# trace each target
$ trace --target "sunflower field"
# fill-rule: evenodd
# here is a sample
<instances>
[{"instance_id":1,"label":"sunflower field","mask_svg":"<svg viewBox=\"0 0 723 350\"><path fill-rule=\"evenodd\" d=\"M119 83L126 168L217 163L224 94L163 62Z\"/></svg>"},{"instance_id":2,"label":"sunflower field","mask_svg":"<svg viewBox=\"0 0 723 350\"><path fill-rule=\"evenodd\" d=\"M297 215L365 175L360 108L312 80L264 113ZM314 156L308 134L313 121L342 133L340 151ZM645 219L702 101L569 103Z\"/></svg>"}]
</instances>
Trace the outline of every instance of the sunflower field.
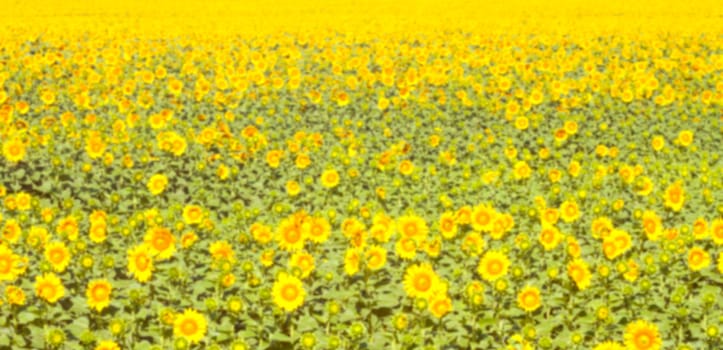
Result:
<instances>
[{"instance_id":1,"label":"sunflower field","mask_svg":"<svg viewBox=\"0 0 723 350\"><path fill-rule=\"evenodd\" d=\"M282 0L268 3L224 0L97 1L2 0L0 8L0 349L233 349L722 349L723 317L723 5L722 1L514 0L501 3L480 1Z\"/></svg>"}]
</instances>

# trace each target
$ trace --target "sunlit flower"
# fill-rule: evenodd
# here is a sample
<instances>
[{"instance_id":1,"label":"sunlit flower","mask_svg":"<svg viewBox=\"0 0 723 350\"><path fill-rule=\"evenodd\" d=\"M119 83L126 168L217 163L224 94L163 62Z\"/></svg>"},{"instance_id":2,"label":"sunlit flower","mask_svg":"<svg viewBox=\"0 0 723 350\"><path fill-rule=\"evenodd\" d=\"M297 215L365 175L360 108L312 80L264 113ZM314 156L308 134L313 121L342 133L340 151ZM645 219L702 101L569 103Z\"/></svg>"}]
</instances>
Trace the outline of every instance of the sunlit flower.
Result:
<instances>
[{"instance_id":1,"label":"sunlit flower","mask_svg":"<svg viewBox=\"0 0 723 350\"><path fill-rule=\"evenodd\" d=\"M541 297L540 290L535 287L527 286L518 293L517 298L517 303L519 307L528 312L536 311L541 305Z\"/></svg>"},{"instance_id":2,"label":"sunlit flower","mask_svg":"<svg viewBox=\"0 0 723 350\"><path fill-rule=\"evenodd\" d=\"M272 289L273 300L276 305L287 312L293 311L299 308L304 302L306 294L301 281L297 278L287 274L282 273L274 283Z\"/></svg>"},{"instance_id":3,"label":"sunlit flower","mask_svg":"<svg viewBox=\"0 0 723 350\"><path fill-rule=\"evenodd\" d=\"M506 275L510 265L510 260L504 253L496 251L487 251L481 259L478 266L477 271L484 280L492 282Z\"/></svg>"},{"instance_id":4,"label":"sunlit flower","mask_svg":"<svg viewBox=\"0 0 723 350\"><path fill-rule=\"evenodd\" d=\"M193 344L199 343L205 337L207 330L207 319L200 313L193 309L187 309L182 313L178 314L175 318L173 326L174 336L183 338Z\"/></svg>"},{"instance_id":5,"label":"sunlit flower","mask_svg":"<svg viewBox=\"0 0 723 350\"><path fill-rule=\"evenodd\" d=\"M65 295L65 289L63 285L61 280L55 274L51 273L47 273L40 275L36 276L35 285L34 285L36 294L39 298L43 299L50 303L54 303L56 302Z\"/></svg>"},{"instance_id":6,"label":"sunlit flower","mask_svg":"<svg viewBox=\"0 0 723 350\"><path fill-rule=\"evenodd\" d=\"M659 350L662 346L662 341L657 326L644 320L638 320L626 325L624 338L627 349L632 350Z\"/></svg>"}]
</instances>

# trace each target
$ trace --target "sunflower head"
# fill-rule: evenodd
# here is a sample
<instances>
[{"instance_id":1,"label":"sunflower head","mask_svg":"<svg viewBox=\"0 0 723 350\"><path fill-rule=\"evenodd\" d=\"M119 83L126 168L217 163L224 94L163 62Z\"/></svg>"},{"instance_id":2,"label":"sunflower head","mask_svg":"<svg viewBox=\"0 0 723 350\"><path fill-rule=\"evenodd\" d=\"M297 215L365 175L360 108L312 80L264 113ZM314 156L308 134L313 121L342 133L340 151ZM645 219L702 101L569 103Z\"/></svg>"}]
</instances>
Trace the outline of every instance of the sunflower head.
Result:
<instances>
[{"instance_id":1,"label":"sunflower head","mask_svg":"<svg viewBox=\"0 0 723 350\"><path fill-rule=\"evenodd\" d=\"M536 311L541 305L541 297L539 288L527 286L520 291L517 297L517 302L519 307L528 312Z\"/></svg>"},{"instance_id":2,"label":"sunflower head","mask_svg":"<svg viewBox=\"0 0 723 350\"><path fill-rule=\"evenodd\" d=\"M506 275L510 265L510 260L504 253L497 251L489 251L484 254L479 263L477 271L484 280L492 282Z\"/></svg>"},{"instance_id":3,"label":"sunflower head","mask_svg":"<svg viewBox=\"0 0 723 350\"><path fill-rule=\"evenodd\" d=\"M426 299L433 295L437 289L440 282L439 278L430 264L426 263L413 265L407 268L404 278L404 288L408 296L414 298L424 298Z\"/></svg>"},{"instance_id":4,"label":"sunflower head","mask_svg":"<svg viewBox=\"0 0 723 350\"><path fill-rule=\"evenodd\" d=\"M661 349L662 340L659 334L657 326L644 320L637 320L627 325L624 336L626 349L637 350L657 350Z\"/></svg>"},{"instance_id":5,"label":"sunflower head","mask_svg":"<svg viewBox=\"0 0 723 350\"><path fill-rule=\"evenodd\" d=\"M331 169L333 170L327 170L322 173L321 178L321 185L327 188L332 188L336 187L339 183L340 179L339 173L335 170Z\"/></svg>"},{"instance_id":6,"label":"sunflower head","mask_svg":"<svg viewBox=\"0 0 723 350\"><path fill-rule=\"evenodd\" d=\"M299 308L304 302L306 294L301 281L297 278L288 274L281 273L272 288L273 302L282 309L287 312L291 312Z\"/></svg>"},{"instance_id":7,"label":"sunflower head","mask_svg":"<svg viewBox=\"0 0 723 350\"><path fill-rule=\"evenodd\" d=\"M92 308L99 312L100 312L110 304L110 299L112 288L111 284L106 280L94 280L89 283L87 287L86 294L88 301L88 305Z\"/></svg>"},{"instance_id":8,"label":"sunflower head","mask_svg":"<svg viewBox=\"0 0 723 350\"><path fill-rule=\"evenodd\" d=\"M197 311L193 309L186 309L184 312L177 315L174 320L174 336L178 338L182 338L193 344L200 342L205 337L207 329L207 322L205 317Z\"/></svg>"}]
</instances>

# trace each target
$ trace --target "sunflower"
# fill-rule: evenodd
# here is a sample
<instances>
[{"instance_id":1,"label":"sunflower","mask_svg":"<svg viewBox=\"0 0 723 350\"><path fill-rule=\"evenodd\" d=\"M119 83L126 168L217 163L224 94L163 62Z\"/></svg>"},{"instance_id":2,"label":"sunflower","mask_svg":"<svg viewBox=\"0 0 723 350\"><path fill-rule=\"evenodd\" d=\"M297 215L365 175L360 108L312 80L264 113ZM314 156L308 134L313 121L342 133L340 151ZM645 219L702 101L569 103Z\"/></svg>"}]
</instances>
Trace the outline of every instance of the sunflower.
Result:
<instances>
[{"instance_id":1,"label":"sunflower","mask_svg":"<svg viewBox=\"0 0 723 350\"><path fill-rule=\"evenodd\" d=\"M482 238L481 233L475 231L471 231L464 237L461 243L461 248L464 253L473 256L479 256L482 252L486 246L486 241Z\"/></svg>"},{"instance_id":2,"label":"sunflower","mask_svg":"<svg viewBox=\"0 0 723 350\"><path fill-rule=\"evenodd\" d=\"M304 302L306 294L301 281L297 278L282 272L274 283L272 289L273 300L276 305L287 312L293 311L299 308Z\"/></svg>"},{"instance_id":3,"label":"sunflower","mask_svg":"<svg viewBox=\"0 0 723 350\"><path fill-rule=\"evenodd\" d=\"M336 94L336 100L338 105L341 106L345 106L349 104L350 102L350 98L347 92L343 91L341 91Z\"/></svg>"},{"instance_id":4,"label":"sunflower","mask_svg":"<svg viewBox=\"0 0 723 350\"><path fill-rule=\"evenodd\" d=\"M94 280L89 283L86 290L86 295L88 300L88 304L90 308L96 309L96 311L100 312L110 304L110 298L112 287L110 283L106 280L102 279L103 280Z\"/></svg>"},{"instance_id":5,"label":"sunflower","mask_svg":"<svg viewBox=\"0 0 723 350\"><path fill-rule=\"evenodd\" d=\"M464 206L459 209L458 210L455 215L455 219L458 224L463 225L471 223L472 212L472 208L469 206Z\"/></svg>"},{"instance_id":6,"label":"sunflower","mask_svg":"<svg viewBox=\"0 0 723 350\"><path fill-rule=\"evenodd\" d=\"M567 267L567 271L569 276L577 285L578 289L583 290L590 286L592 276L587 263L583 259L578 258L568 263Z\"/></svg>"},{"instance_id":7,"label":"sunflower","mask_svg":"<svg viewBox=\"0 0 723 350\"><path fill-rule=\"evenodd\" d=\"M16 163L22 161L26 154L26 148L24 143L18 138L14 137L4 142L2 148L2 152L4 157L10 162Z\"/></svg>"},{"instance_id":8,"label":"sunflower","mask_svg":"<svg viewBox=\"0 0 723 350\"><path fill-rule=\"evenodd\" d=\"M437 291L439 282L440 284L439 278L429 263L422 263L420 264L412 265L406 269L403 282L405 291L410 298L421 298L428 299Z\"/></svg>"},{"instance_id":9,"label":"sunflower","mask_svg":"<svg viewBox=\"0 0 723 350\"><path fill-rule=\"evenodd\" d=\"M175 338L176 337L182 338L193 344L199 343L205 336L207 331L207 320L202 314L195 310L190 308L175 316L173 326Z\"/></svg>"},{"instance_id":10,"label":"sunflower","mask_svg":"<svg viewBox=\"0 0 723 350\"><path fill-rule=\"evenodd\" d=\"M27 267L27 259L15 254L11 249L4 244L0 244L0 281L14 281L16 278L24 273Z\"/></svg>"},{"instance_id":11,"label":"sunflower","mask_svg":"<svg viewBox=\"0 0 723 350\"><path fill-rule=\"evenodd\" d=\"M398 218L397 221L396 226L398 230L402 237L414 239L418 243L426 240L429 230L428 226L424 219L418 216L414 215L406 215Z\"/></svg>"},{"instance_id":12,"label":"sunflower","mask_svg":"<svg viewBox=\"0 0 723 350\"><path fill-rule=\"evenodd\" d=\"M22 192L18 192L15 196L17 210L24 211L31 209L32 202L32 198L28 193Z\"/></svg>"},{"instance_id":13,"label":"sunflower","mask_svg":"<svg viewBox=\"0 0 723 350\"><path fill-rule=\"evenodd\" d=\"M301 190L301 188L298 182L293 180L289 180L291 181L287 181L285 188L289 196L293 197L299 194Z\"/></svg>"},{"instance_id":14,"label":"sunflower","mask_svg":"<svg viewBox=\"0 0 723 350\"><path fill-rule=\"evenodd\" d=\"M149 229L144 237L144 243L149 247L151 252L155 257L156 259L160 261L168 259L173 255L176 249L175 244L176 239L169 229L161 227L156 227Z\"/></svg>"},{"instance_id":15,"label":"sunflower","mask_svg":"<svg viewBox=\"0 0 723 350\"><path fill-rule=\"evenodd\" d=\"M311 273L315 267L314 257L310 254L304 251L295 252L291 257L289 265L293 268L296 267L301 271L301 278L307 278Z\"/></svg>"},{"instance_id":16,"label":"sunflower","mask_svg":"<svg viewBox=\"0 0 723 350\"><path fill-rule=\"evenodd\" d=\"M685 200L685 192L682 186L682 181L677 181L672 184L665 190L664 197L664 203L665 207L669 208L677 213L681 210Z\"/></svg>"},{"instance_id":17,"label":"sunflower","mask_svg":"<svg viewBox=\"0 0 723 350\"><path fill-rule=\"evenodd\" d=\"M693 223L693 227L692 229L694 238L697 240L702 240L708 237L709 233L708 228L708 223L704 218L700 217Z\"/></svg>"},{"instance_id":18,"label":"sunflower","mask_svg":"<svg viewBox=\"0 0 723 350\"><path fill-rule=\"evenodd\" d=\"M554 208L546 208L540 212L540 220L542 224L555 225L559 221L560 213L558 209Z\"/></svg>"},{"instance_id":19,"label":"sunflower","mask_svg":"<svg viewBox=\"0 0 723 350\"><path fill-rule=\"evenodd\" d=\"M362 232L366 230L366 225L356 218L352 217L344 220L341 225L342 232L346 238L352 239L354 236L358 236Z\"/></svg>"},{"instance_id":20,"label":"sunflower","mask_svg":"<svg viewBox=\"0 0 723 350\"><path fill-rule=\"evenodd\" d=\"M648 195L652 192L654 185L654 184L650 178L646 176L640 176L636 181L636 194L643 196L647 196Z\"/></svg>"},{"instance_id":21,"label":"sunflower","mask_svg":"<svg viewBox=\"0 0 723 350\"><path fill-rule=\"evenodd\" d=\"M179 96L183 90L184 86L183 82L174 77L171 77L168 81L168 89L171 94L175 96Z\"/></svg>"},{"instance_id":22,"label":"sunflower","mask_svg":"<svg viewBox=\"0 0 723 350\"><path fill-rule=\"evenodd\" d=\"M642 215L642 222L643 230L648 240L654 241L658 240L661 236L663 232L662 220L655 212L650 210L645 210Z\"/></svg>"},{"instance_id":23,"label":"sunflower","mask_svg":"<svg viewBox=\"0 0 723 350\"><path fill-rule=\"evenodd\" d=\"M334 169L330 170L326 170L322 173L321 178L321 185L327 188L332 188L336 187L339 183L340 179L339 173L335 170Z\"/></svg>"},{"instance_id":24,"label":"sunflower","mask_svg":"<svg viewBox=\"0 0 723 350\"><path fill-rule=\"evenodd\" d=\"M192 246L198 239L198 237L195 232L191 231L189 231L184 233L181 237L180 242L182 248L188 248Z\"/></svg>"},{"instance_id":25,"label":"sunflower","mask_svg":"<svg viewBox=\"0 0 723 350\"><path fill-rule=\"evenodd\" d=\"M561 241L563 237L558 228L554 226L550 225L543 225L539 235L539 241L542 245L545 251L550 251L557 247Z\"/></svg>"},{"instance_id":26,"label":"sunflower","mask_svg":"<svg viewBox=\"0 0 723 350\"><path fill-rule=\"evenodd\" d=\"M274 169L279 167L281 159L282 159L283 155L283 151L279 150L272 150L266 153L266 161L269 166L269 167L274 168Z\"/></svg>"},{"instance_id":27,"label":"sunflower","mask_svg":"<svg viewBox=\"0 0 723 350\"><path fill-rule=\"evenodd\" d=\"M657 135L652 138L651 145L653 149L653 150L658 151L662 150L665 145L665 140L663 136Z\"/></svg>"},{"instance_id":28,"label":"sunflower","mask_svg":"<svg viewBox=\"0 0 723 350\"><path fill-rule=\"evenodd\" d=\"M300 169L304 169L308 167L311 163L311 160L309 156L305 153L300 153L296 155L295 163L296 167Z\"/></svg>"},{"instance_id":29,"label":"sunflower","mask_svg":"<svg viewBox=\"0 0 723 350\"><path fill-rule=\"evenodd\" d=\"M145 244L140 244L128 250L128 270L134 277L134 278L140 282L145 282L149 280L154 269L153 262L153 257L150 248Z\"/></svg>"},{"instance_id":30,"label":"sunflower","mask_svg":"<svg viewBox=\"0 0 723 350\"><path fill-rule=\"evenodd\" d=\"M510 264L510 260L504 253L497 251L487 251L480 260L477 271L484 280L491 282L503 277L507 274Z\"/></svg>"},{"instance_id":31,"label":"sunflower","mask_svg":"<svg viewBox=\"0 0 723 350\"><path fill-rule=\"evenodd\" d=\"M273 237L273 233L271 227L270 227L259 222L252 224L249 230L252 236L255 241L261 244L265 244L271 241Z\"/></svg>"},{"instance_id":32,"label":"sunflower","mask_svg":"<svg viewBox=\"0 0 723 350\"><path fill-rule=\"evenodd\" d=\"M2 238L6 241L12 243L17 243L22 235L22 229L20 225L16 219L8 219L5 223L2 229Z\"/></svg>"},{"instance_id":33,"label":"sunflower","mask_svg":"<svg viewBox=\"0 0 723 350\"><path fill-rule=\"evenodd\" d=\"M70 262L71 256L70 251L63 242L51 242L45 246L44 255L46 259L51 265L54 271L61 273L65 271Z\"/></svg>"},{"instance_id":34,"label":"sunflower","mask_svg":"<svg viewBox=\"0 0 723 350\"><path fill-rule=\"evenodd\" d=\"M662 346L662 341L657 326L644 320L637 320L627 325L625 329L624 340L625 346L630 350L659 350Z\"/></svg>"},{"instance_id":35,"label":"sunflower","mask_svg":"<svg viewBox=\"0 0 723 350\"><path fill-rule=\"evenodd\" d=\"M528 312L532 312L538 309L541 305L541 299L540 290L535 287L527 286L519 292L517 298L517 302L519 307L524 310Z\"/></svg>"},{"instance_id":36,"label":"sunflower","mask_svg":"<svg viewBox=\"0 0 723 350\"><path fill-rule=\"evenodd\" d=\"M603 241L602 248L603 252L605 255L607 259L612 260L621 255L623 253L618 250L618 248L616 244L615 244L614 240L606 239Z\"/></svg>"},{"instance_id":37,"label":"sunflower","mask_svg":"<svg viewBox=\"0 0 723 350\"><path fill-rule=\"evenodd\" d=\"M304 234L308 239L317 244L324 243L329 237L331 233L331 226L328 220L322 217L314 217L305 221L302 225L302 230Z\"/></svg>"},{"instance_id":38,"label":"sunflower","mask_svg":"<svg viewBox=\"0 0 723 350\"><path fill-rule=\"evenodd\" d=\"M32 226L28 233L27 238L26 236L26 241L30 246L35 247L44 247L47 243L50 237L49 233L46 228L38 226Z\"/></svg>"},{"instance_id":39,"label":"sunflower","mask_svg":"<svg viewBox=\"0 0 723 350\"><path fill-rule=\"evenodd\" d=\"M513 175L516 180L525 179L529 178L532 174L532 171L530 167L526 161L517 161L514 165L514 170Z\"/></svg>"},{"instance_id":40,"label":"sunflower","mask_svg":"<svg viewBox=\"0 0 723 350\"><path fill-rule=\"evenodd\" d=\"M288 218L283 220L282 220L277 229L276 234L276 240L280 248L287 251L294 251L301 250L304 246L306 238L302 229L295 220Z\"/></svg>"},{"instance_id":41,"label":"sunflower","mask_svg":"<svg viewBox=\"0 0 723 350\"><path fill-rule=\"evenodd\" d=\"M202 223L204 217L203 208L197 205L186 205L183 210L183 218L185 223L189 225L198 224Z\"/></svg>"},{"instance_id":42,"label":"sunflower","mask_svg":"<svg viewBox=\"0 0 723 350\"><path fill-rule=\"evenodd\" d=\"M689 130L684 130L679 133L677 140L676 138L677 143L681 145L682 146L686 147L690 146L693 142L694 136L693 132Z\"/></svg>"},{"instance_id":43,"label":"sunflower","mask_svg":"<svg viewBox=\"0 0 723 350\"><path fill-rule=\"evenodd\" d=\"M260 261L263 266L268 267L269 267L274 264L275 252L275 251L271 249L267 249L262 252L260 257Z\"/></svg>"},{"instance_id":44,"label":"sunflower","mask_svg":"<svg viewBox=\"0 0 723 350\"><path fill-rule=\"evenodd\" d=\"M418 245L414 239L406 237L401 237L395 244L395 251L396 255L405 260L410 260L415 258Z\"/></svg>"},{"instance_id":45,"label":"sunflower","mask_svg":"<svg viewBox=\"0 0 723 350\"><path fill-rule=\"evenodd\" d=\"M51 303L54 303L65 295L65 289L61 281L55 274L51 273L45 273L45 274L37 276L35 282L35 291L37 296Z\"/></svg>"},{"instance_id":46,"label":"sunflower","mask_svg":"<svg viewBox=\"0 0 723 350\"><path fill-rule=\"evenodd\" d=\"M219 240L221 241L216 241L212 243L209 247L209 252L212 258L217 261L220 260L224 260L230 262L235 262L234 252L232 246L228 242L224 240Z\"/></svg>"},{"instance_id":47,"label":"sunflower","mask_svg":"<svg viewBox=\"0 0 723 350\"><path fill-rule=\"evenodd\" d=\"M96 159L101 157L105 152L107 146L100 136L95 135L90 137L86 140L86 145L85 149L88 155L92 159Z\"/></svg>"},{"instance_id":48,"label":"sunflower","mask_svg":"<svg viewBox=\"0 0 723 350\"><path fill-rule=\"evenodd\" d=\"M626 270L623 276L626 280L631 282L635 282L639 276L640 272L639 266L633 259L629 259L627 263Z\"/></svg>"},{"instance_id":49,"label":"sunflower","mask_svg":"<svg viewBox=\"0 0 723 350\"><path fill-rule=\"evenodd\" d=\"M498 214L493 207L486 205L479 205L475 206L471 214L471 222L472 226L476 231L489 232L493 229L493 222Z\"/></svg>"},{"instance_id":50,"label":"sunflower","mask_svg":"<svg viewBox=\"0 0 723 350\"><path fill-rule=\"evenodd\" d=\"M441 318L452 310L452 304L451 300L447 295L443 295L437 294L430 299L428 306L430 312L437 318Z\"/></svg>"},{"instance_id":51,"label":"sunflower","mask_svg":"<svg viewBox=\"0 0 723 350\"><path fill-rule=\"evenodd\" d=\"M631 248L632 244L632 239L630 235L625 231L618 229L613 229L611 233L603 240L603 251L608 259L612 260L621 255Z\"/></svg>"},{"instance_id":52,"label":"sunflower","mask_svg":"<svg viewBox=\"0 0 723 350\"><path fill-rule=\"evenodd\" d=\"M575 177L579 176L582 169L582 166L578 161L574 160L569 163L568 168L568 172L571 176Z\"/></svg>"},{"instance_id":53,"label":"sunflower","mask_svg":"<svg viewBox=\"0 0 723 350\"><path fill-rule=\"evenodd\" d=\"M345 254L344 261L344 270L347 275L351 276L356 274L359 270L361 257L361 253L359 248L348 248Z\"/></svg>"},{"instance_id":54,"label":"sunflower","mask_svg":"<svg viewBox=\"0 0 723 350\"><path fill-rule=\"evenodd\" d=\"M711 263L711 258L709 254L705 250L700 247L694 247L689 250L687 261L689 268L693 271L699 271L703 269L708 267Z\"/></svg>"},{"instance_id":55,"label":"sunflower","mask_svg":"<svg viewBox=\"0 0 723 350\"><path fill-rule=\"evenodd\" d=\"M105 241L107 237L107 225L105 221L92 221L89 230L89 236L91 240L95 243L101 243Z\"/></svg>"},{"instance_id":56,"label":"sunflower","mask_svg":"<svg viewBox=\"0 0 723 350\"><path fill-rule=\"evenodd\" d=\"M383 243L388 242L391 237L393 230L393 223L385 221L383 222L375 222L369 230L369 236L378 242Z\"/></svg>"},{"instance_id":57,"label":"sunflower","mask_svg":"<svg viewBox=\"0 0 723 350\"><path fill-rule=\"evenodd\" d=\"M152 195L158 195L164 191L168 183L168 179L165 175L161 174L155 174L148 180L147 187Z\"/></svg>"},{"instance_id":58,"label":"sunflower","mask_svg":"<svg viewBox=\"0 0 723 350\"><path fill-rule=\"evenodd\" d=\"M12 305L16 305L20 306L25 305L26 299L25 292L19 287L11 285L7 285L5 289L5 296L8 303Z\"/></svg>"},{"instance_id":59,"label":"sunflower","mask_svg":"<svg viewBox=\"0 0 723 350\"><path fill-rule=\"evenodd\" d=\"M528 128L529 124L529 120L527 117L523 116L519 116L515 119L515 123L514 124L516 129L521 130L525 130Z\"/></svg>"},{"instance_id":60,"label":"sunflower","mask_svg":"<svg viewBox=\"0 0 723 350\"><path fill-rule=\"evenodd\" d=\"M559 210L560 212L560 216L564 222L569 223L573 222L580 218L581 214L578 206L576 202L572 201L564 201L560 206Z\"/></svg>"},{"instance_id":61,"label":"sunflower","mask_svg":"<svg viewBox=\"0 0 723 350\"><path fill-rule=\"evenodd\" d=\"M373 245L368 248L364 254L366 265L370 270L375 271L380 269L385 266L387 259L387 251L382 246Z\"/></svg>"},{"instance_id":62,"label":"sunflower","mask_svg":"<svg viewBox=\"0 0 723 350\"><path fill-rule=\"evenodd\" d=\"M458 231L457 224L455 220L455 214L451 212L446 212L441 215L439 222L439 228L442 235L445 239L451 239L455 237Z\"/></svg>"},{"instance_id":63,"label":"sunflower","mask_svg":"<svg viewBox=\"0 0 723 350\"><path fill-rule=\"evenodd\" d=\"M723 245L723 219L718 218L712 221L710 227L711 225L710 233L711 231L711 237L715 244L718 245Z\"/></svg>"},{"instance_id":64,"label":"sunflower","mask_svg":"<svg viewBox=\"0 0 723 350\"><path fill-rule=\"evenodd\" d=\"M422 248L428 256L435 258L438 257L441 252L442 248L442 240L437 234L433 239L429 240L423 242Z\"/></svg>"},{"instance_id":65,"label":"sunflower","mask_svg":"<svg viewBox=\"0 0 723 350\"><path fill-rule=\"evenodd\" d=\"M110 340L106 340L104 341L100 341L96 347L95 346L94 350L121 350L120 346L114 341Z\"/></svg>"},{"instance_id":66,"label":"sunflower","mask_svg":"<svg viewBox=\"0 0 723 350\"><path fill-rule=\"evenodd\" d=\"M404 160L400 162L399 167L399 172L403 175L408 176L412 174L414 170L414 166L412 162L409 160Z\"/></svg>"}]
</instances>

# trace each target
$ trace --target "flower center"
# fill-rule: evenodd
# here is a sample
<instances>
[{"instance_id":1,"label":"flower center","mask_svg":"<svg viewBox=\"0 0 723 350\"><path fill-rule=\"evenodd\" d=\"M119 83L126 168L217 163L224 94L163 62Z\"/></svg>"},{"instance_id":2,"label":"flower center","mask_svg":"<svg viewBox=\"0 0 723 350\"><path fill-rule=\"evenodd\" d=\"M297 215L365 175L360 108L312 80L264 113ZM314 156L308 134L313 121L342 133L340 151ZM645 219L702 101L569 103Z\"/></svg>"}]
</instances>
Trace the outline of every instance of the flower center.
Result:
<instances>
[{"instance_id":1,"label":"flower center","mask_svg":"<svg viewBox=\"0 0 723 350\"><path fill-rule=\"evenodd\" d=\"M415 283L414 284L416 289L420 291L427 291L431 286L431 280L429 276L425 275L420 275L415 279Z\"/></svg>"},{"instance_id":2,"label":"flower center","mask_svg":"<svg viewBox=\"0 0 723 350\"><path fill-rule=\"evenodd\" d=\"M149 261L148 257L143 254L136 256L135 260L138 270L144 270L148 269Z\"/></svg>"},{"instance_id":3,"label":"flower center","mask_svg":"<svg viewBox=\"0 0 723 350\"><path fill-rule=\"evenodd\" d=\"M284 299L288 301L292 301L296 299L298 297L299 293L298 289L293 285L286 285L282 290L281 294Z\"/></svg>"},{"instance_id":4,"label":"flower center","mask_svg":"<svg viewBox=\"0 0 723 350\"><path fill-rule=\"evenodd\" d=\"M0 257L0 273L5 274L9 273L11 269L12 262L9 256L2 256L4 257Z\"/></svg>"},{"instance_id":5,"label":"flower center","mask_svg":"<svg viewBox=\"0 0 723 350\"><path fill-rule=\"evenodd\" d=\"M296 228L293 228L286 231L285 238L287 242L293 243L297 242L300 238L300 236L301 236L299 232Z\"/></svg>"},{"instance_id":6,"label":"flower center","mask_svg":"<svg viewBox=\"0 0 723 350\"><path fill-rule=\"evenodd\" d=\"M51 251L50 255L50 259L52 263L57 264L61 262L64 258L65 254L59 249L54 249L56 250Z\"/></svg>"},{"instance_id":7,"label":"flower center","mask_svg":"<svg viewBox=\"0 0 723 350\"><path fill-rule=\"evenodd\" d=\"M181 330L183 334L187 335L191 335L195 334L198 330L199 327L195 321L190 319L188 320L184 320L182 324L181 325Z\"/></svg>"},{"instance_id":8,"label":"flower center","mask_svg":"<svg viewBox=\"0 0 723 350\"><path fill-rule=\"evenodd\" d=\"M97 285L93 290L93 296L95 300L104 300L108 298L109 294L110 294L108 289L107 286L103 285Z\"/></svg>"}]
</instances>

